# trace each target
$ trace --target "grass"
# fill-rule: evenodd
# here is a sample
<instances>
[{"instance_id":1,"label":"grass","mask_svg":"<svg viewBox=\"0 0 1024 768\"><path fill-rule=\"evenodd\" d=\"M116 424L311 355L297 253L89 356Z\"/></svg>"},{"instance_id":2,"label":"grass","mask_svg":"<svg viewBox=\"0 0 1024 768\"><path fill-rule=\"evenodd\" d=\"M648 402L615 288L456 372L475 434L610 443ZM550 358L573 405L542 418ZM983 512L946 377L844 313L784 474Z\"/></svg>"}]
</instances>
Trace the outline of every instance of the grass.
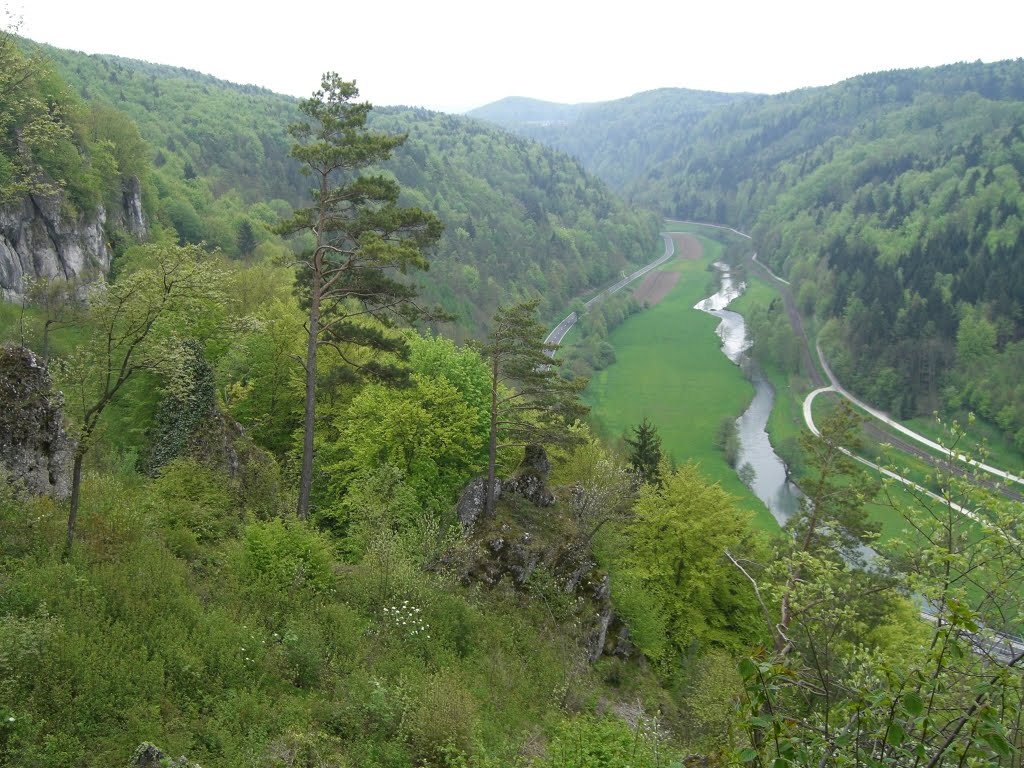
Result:
<instances>
[{"instance_id":1,"label":"grass","mask_svg":"<svg viewBox=\"0 0 1024 768\"><path fill-rule=\"evenodd\" d=\"M801 394L806 388L806 381L798 375L787 372L771 361L759 360L758 364L775 391L775 401L767 426L767 431L774 445L779 445L784 439L796 437L804 429ZM760 278L750 279L752 273L749 269L746 291L730 305L730 309L742 315L749 311L753 304L767 305L779 295L772 285Z\"/></svg>"},{"instance_id":2,"label":"grass","mask_svg":"<svg viewBox=\"0 0 1024 768\"><path fill-rule=\"evenodd\" d=\"M739 369L723 356L715 329L719 320L692 307L715 289L716 279L707 267L720 256L722 245L703 237L704 255L701 260L668 262L662 269L681 273L679 281L667 297L652 308L630 318L608 338L616 349L617 363L595 374L583 395L598 430L608 436L618 437L647 417L656 425L662 440L663 453L678 462L695 461L708 478L739 499L739 505L755 514L755 525L770 531L779 529L770 514L737 477L714 442L721 421L739 416L752 397L752 388Z\"/></svg>"},{"instance_id":3,"label":"grass","mask_svg":"<svg viewBox=\"0 0 1024 768\"><path fill-rule=\"evenodd\" d=\"M955 416L956 423L967 433L958 445L959 450L992 465L1009 472L1020 475L1024 469L1024 456L998 428L980 419L973 419L969 413L960 413ZM909 428L936 442L948 444L952 441L946 424L941 423L935 417L919 417L900 422Z\"/></svg>"}]
</instances>

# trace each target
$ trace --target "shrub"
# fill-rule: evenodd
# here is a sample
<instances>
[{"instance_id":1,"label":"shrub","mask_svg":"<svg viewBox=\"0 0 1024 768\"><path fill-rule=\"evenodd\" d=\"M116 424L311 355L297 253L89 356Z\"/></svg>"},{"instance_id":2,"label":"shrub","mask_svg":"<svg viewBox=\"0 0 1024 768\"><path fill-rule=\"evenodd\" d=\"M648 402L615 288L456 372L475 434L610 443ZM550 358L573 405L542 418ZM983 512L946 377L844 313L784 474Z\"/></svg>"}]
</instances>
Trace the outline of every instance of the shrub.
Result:
<instances>
[{"instance_id":1,"label":"shrub","mask_svg":"<svg viewBox=\"0 0 1024 768\"><path fill-rule=\"evenodd\" d=\"M237 565L239 581L246 589L257 592L262 599L274 601L288 601L296 598L325 595L333 590L332 556L330 546L322 535L299 522L286 522L278 519L249 525L245 529L240 560Z\"/></svg>"}]
</instances>

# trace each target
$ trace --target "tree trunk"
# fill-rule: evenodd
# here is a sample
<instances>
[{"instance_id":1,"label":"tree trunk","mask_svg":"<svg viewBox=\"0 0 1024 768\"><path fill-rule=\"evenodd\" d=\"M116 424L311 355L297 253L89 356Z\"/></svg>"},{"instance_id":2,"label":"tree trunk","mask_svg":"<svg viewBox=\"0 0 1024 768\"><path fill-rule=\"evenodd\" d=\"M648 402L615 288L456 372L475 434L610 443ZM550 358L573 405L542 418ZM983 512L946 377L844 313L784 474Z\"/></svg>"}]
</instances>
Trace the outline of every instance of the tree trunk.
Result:
<instances>
[{"instance_id":1,"label":"tree trunk","mask_svg":"<svg viewBox=\"0 0 1024 768\"><path fill-rule=\"evenodd\" d=\"M321 296L321 276L318 253L313 268L307 349L305 362L306 376L302 465L301 472L297 513L300 519L308 519L312 479L315 414L317 344L319 332L319 319Z\"/></svg>"},{"instance_id":2,"label":"tree trunk","mask_svg":"<svg viewBox=\"0 0 1024 768\"><path fill-rule=\"evenodd\" d=\"M495 484L497 433L497 404L498 372L498 356L496 351L492 359L492 373L490 419L488 466L485 500L485 515L492 515L494 510L495 496L494 490Z\"/></svg>"},{"instance_id":3,"label":"tree trunk","mask_svg":"<svg viewBox=\"0 0 1024 768\"><path fill-rule=\"evenodd\" d=\"M63 557L66 561L69 558L72 550L76 520L79 505L83 458L85 453L76 449L74 456L70 508L68 522L66 542Z\"/></svg>"}]
</instances>

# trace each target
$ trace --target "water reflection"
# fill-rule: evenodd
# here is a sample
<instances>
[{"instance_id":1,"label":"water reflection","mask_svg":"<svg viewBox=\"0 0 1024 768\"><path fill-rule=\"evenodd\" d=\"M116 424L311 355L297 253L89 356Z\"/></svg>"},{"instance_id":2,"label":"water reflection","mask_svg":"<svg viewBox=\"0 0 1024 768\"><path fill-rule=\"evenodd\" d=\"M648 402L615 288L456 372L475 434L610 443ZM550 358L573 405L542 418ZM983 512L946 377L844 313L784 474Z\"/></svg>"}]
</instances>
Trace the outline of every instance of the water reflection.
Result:
<instances>
[{"instance_id":1,"label":"water reflection","mask_svg":"<svg viewBox=\"0 0 1024 768\"><path fill-rule=\"evenodd\" d=\"M720 275L720 291L695 304L695 308L721 318L716 331L722 341L722 350L729 360L743 368L754 388L755 394L748 408L736 421L739 448L736 466L752 491L766 506L781 526L799 507L800 490L787 478L785 465L773 450L765 428L774 403L774 391L770 384L746 353L750 345L743 317L725 308L745 291L745 284L732 273L728 265L719 262L714 265ZM745 465L753 469L752 477L744 469Z\"/></svg>"}]
</instances>

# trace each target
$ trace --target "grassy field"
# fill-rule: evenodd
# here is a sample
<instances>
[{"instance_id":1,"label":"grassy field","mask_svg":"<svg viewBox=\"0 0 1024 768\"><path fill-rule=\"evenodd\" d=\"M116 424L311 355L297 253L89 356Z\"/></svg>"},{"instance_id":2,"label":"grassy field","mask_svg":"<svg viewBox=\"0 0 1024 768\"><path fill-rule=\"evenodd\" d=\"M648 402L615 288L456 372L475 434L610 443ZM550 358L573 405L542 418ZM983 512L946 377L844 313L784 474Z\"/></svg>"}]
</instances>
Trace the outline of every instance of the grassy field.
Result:
<instances>
[{"instance_id":1,"label":"grassy field","mask_svg":"<svg viewBox=\"0 0 1024 768\"><path fill-rule=\"evenodd\" d=\"M665 454L678 462L695 461L706 476L740 499L740 505L756 514L756 525L767 530L778 530L773 518L737 477L713 442L722 420L738 417L752 398L752 388L737 367L730 363L720 351L720 341L714 332L719 320L692 307L716 289L717 279L708 267L721 253L722 245L703 236L704 258L691 261L671 260L663 269L680 272L680 279L671 293L657 305L629 319L611 334L610 340L616 350L617 362L594 376L584 395L598 430L615 439L646 417L657 426Z\"/></svg>"}]
</instances>

